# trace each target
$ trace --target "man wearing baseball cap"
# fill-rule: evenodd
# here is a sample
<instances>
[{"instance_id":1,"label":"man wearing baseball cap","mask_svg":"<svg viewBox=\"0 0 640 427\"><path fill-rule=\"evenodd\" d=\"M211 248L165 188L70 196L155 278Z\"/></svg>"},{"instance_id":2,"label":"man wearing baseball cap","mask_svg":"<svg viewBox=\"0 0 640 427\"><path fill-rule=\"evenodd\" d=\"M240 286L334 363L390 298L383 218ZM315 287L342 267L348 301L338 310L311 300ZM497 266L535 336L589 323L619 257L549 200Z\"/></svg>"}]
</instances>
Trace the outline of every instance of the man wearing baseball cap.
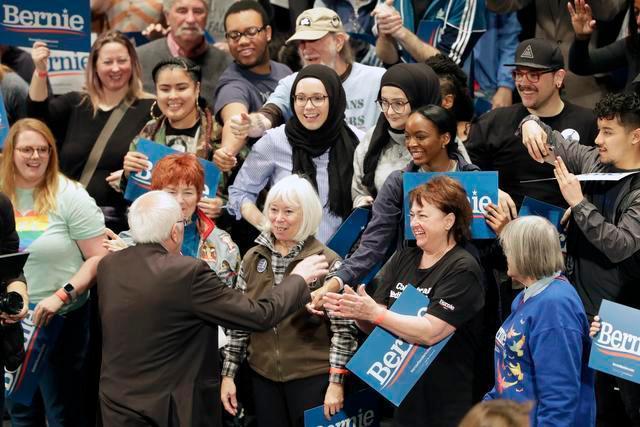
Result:
<instances>
[{"instance_id":1,"label":"man wearing baseball cap","mask_svg":"<svg viewBox=\"0 0 640 427\"><path fill-rule=\"evenodd\" d=\"M499 187L511 195L518 208L526 195L559 206L566 207L566 203L555 181L522 182L555 177L552 164L541 164L531 159L516 132L522 119L530 114L534 114L553 129L560 132L575 143L592 145L597 135L596 119L592 111L572 104L562 99L561 94L565 73L563 57L558 46L555 42L542 39L528 39L518 45L513 63L504 65L514 67L512 72L516 87L523 102L506 107L496 109L484 114L472 124L466 147L472 161L482 169L499 171Z\"/></svg>"},{"instance_id":2,"label":"man wearing baseball cap","mask_svg":"<svg viewBox=\"0 0 640 427\"><path fill-rule=\"evenodd\" d=\"M382 76L386 70L380 67L367 66L353 61L347 35L343 28L340 18L335 11L322 7L305 10L296 20L296 32L286 43L297 43L300 56L304 66L311 64L323 64L335 70L341 77L347 100L345 115L348 123L364 131L375 125L380 112L375 103ZM238 138L235 146L227 145L220 149L232 164L234 155L239 152L248 137L260 137L267 130L282 124L291 117L292 113L289 103L291 89L297 72L282 79L263 107L257 113L237 115L231 118L231 129ZM224 156L217 152L216 156L220 159Z\"/></svg>"}]
</instances>

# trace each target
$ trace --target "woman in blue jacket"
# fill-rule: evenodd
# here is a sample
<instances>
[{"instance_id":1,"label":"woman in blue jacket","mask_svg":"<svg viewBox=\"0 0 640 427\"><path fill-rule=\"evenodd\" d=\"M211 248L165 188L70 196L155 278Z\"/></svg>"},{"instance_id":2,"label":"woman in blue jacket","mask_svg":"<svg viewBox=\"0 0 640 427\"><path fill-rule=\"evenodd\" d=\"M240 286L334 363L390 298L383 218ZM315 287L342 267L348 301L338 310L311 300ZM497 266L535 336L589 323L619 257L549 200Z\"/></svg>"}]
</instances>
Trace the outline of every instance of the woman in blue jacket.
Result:
<instances>
[{"instance_id":1,"label":"woman in blue jacket","mask_svg":"<svg viewBox=\"0 0 640 427\"><path fill-rule=\"evenodd\" d=\"M590 347L589 326L584 308L575 289L561 273L564 266L558 234L554 226L542 217L525 216L508 223L499 237L508 263L508 276L524 284L525 288L513 301L511 314L497 332L495 342L495 384L492 390L485 396L485 400L498 398L534 402L531 418L531 426L594 426L595 420L594 374L588 365Z\"/></svg>"}]
</instances>

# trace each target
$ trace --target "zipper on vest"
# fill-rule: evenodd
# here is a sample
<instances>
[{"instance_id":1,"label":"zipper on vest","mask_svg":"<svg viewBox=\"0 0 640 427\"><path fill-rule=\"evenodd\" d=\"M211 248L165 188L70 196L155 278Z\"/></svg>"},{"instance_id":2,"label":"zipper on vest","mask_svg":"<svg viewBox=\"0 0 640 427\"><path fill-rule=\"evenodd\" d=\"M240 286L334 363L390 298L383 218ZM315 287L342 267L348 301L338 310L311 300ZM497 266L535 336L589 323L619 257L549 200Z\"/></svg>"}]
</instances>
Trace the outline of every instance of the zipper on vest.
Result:
<instances>
[{"instance_id":1,"label":"zipper on vest","mask_svg":"<svg viewBox=\"0 0 640 427\"><path fill-rule=\"evenodd\" d=\"M276 365L278 377L279 380L282 381L282 371L280 361L279 340L279 335L277 326L274 326L273 328L275 336L275 345L276 361Z\"/></svg>"}]
</instances>

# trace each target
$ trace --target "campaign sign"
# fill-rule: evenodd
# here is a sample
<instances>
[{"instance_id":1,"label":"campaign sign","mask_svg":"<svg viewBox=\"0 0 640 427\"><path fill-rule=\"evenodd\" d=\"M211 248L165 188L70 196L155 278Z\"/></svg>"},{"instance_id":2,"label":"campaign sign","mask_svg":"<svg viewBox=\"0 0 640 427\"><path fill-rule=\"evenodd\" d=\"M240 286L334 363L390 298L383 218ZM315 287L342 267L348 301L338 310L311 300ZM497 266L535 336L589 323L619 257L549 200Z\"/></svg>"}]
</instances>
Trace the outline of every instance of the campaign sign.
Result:
<instances>
[{"instance_id":1,"label":"campaign sign","mask_svg":"<svg viewBox=\"0 0 640 427\"><path fill-rule=\"evenodd\" d=\"M529 216L534 215L543 217L549 220L556 228L559 234L562 251L566 253L566 234L564 228L561 224L562 215L563 216L566 209L526 196L524 198L518 214L520 216Z\"/></svg>"},{"instance_id":2,"label":"campaign sign","mask_svg":"<svg viewBox=\"0 0 640 427\"><path fill-rule=\"evenodd\" d=\"M601 321L601 330L593 339L589 362L589 367L596 370L610 374L635 383L640 383L640 310L635 309L603 299L599 313Z\"/></svg>"},{"instance_id":3,"label":"campaign sign","mask_svg":"<svg viewBox=\"0 0 640 427\"><path fill-rule=\"evenodd\" d=\"M332 236L327 243L327 247L331 249L344 259L350 252L353 246L362 234L370 219L371 215L371 211L363 208L356 208L340 226Z\"/></svg>"},{"instance_id":4,"label":"campaign sign","mask_svg":"<svg viewBox=\"0 0 640 427\"><path fill-rule=\"evenodd\" d=\"M471 226L471 235L472 239L484 239L495 238L495 234L486 223L484 215L486 206L490 203L498 204L498 172L494 171L489 171L485 172L455 172L433 173L403 173L403 179L405 222L405 238L408 240L416 240L410 226L410 220L409 213L410 209L409 198L409 192L416 187L429 181L432 177L440 175L446 175L459 181L466 191L472 209L473 215Z\"/></svg>"},{"instance_id":5,"label":"campaign sign","mask_svg":"<svg viewBox=\"0 0 640 427\"><path fill-rule=\"evenodd\" d=\"M13 401L25 405L30 405L44 370L48 364L49 358L63 326L64 320L61 316L53 316L47 326L35 326L33 320L33 312L36 304L30 304L28 314L22 321L22 327L24 332L25 350L26 355L23 364L14 372L5 371L5 396Z\"/></svg>"},{"instance_id":6,"label":"campaign sign","mask_svg":"<svg viewBox=\"0 0 640 427\"><path fill-rule=\"evenodd\" d=\"M9 129L9 125L8 116L6 111L2 93L0 90L0 150L2 150L4 146L4 142L8 134Z\"/></svg>"},{"instance_id":7,"label":"campaign sign","mask_svg":"<svg viewBox=\"0 0 640 427\"><path fill-rule=\"evenodd\" d=\"M560 223L565 210L562 208L555 205L544 202L528 196L525 196L518 214L520 216L529 216L533 215L537 216L541 216L547 219L557 228L559 232L562 231L562 227Z\"/></svg>"},{"instance_id":8,"label":"campaign sign","mask_svg":"<svg viewBox=\"0 0 640 427\"><path fill-rule=\"evenodd\" d=\"M327 246L339 255L343 259L349 255L354 245L362 235L371 217L371 210L363 208L356 208L334 233L327 243ZM377 263L359 283L367 285L382 267L383 263Z\"/></svg>"},{"instance_id":9,"label":"campaign sign","mask_svg":"<svg viewBox=\"0 0 640 427\"><path fill-rule=\"evenodd\" d=\"M3 44L24 47L32 47L35 41L44 41L50 49L86 52L90 51L90 5L88 0L73 1L63 0L5 0L0 9L0 38Z\"/></svg>"},{"instance_id":10,"label":"campaign sign","mask_svg":"<svg viewBox=\"0 0 640 427\"><path fill-rule=\"evenodd\" d=\"M343 409L338 412L328 420L324 417L324 407L323 405L304 411L304 427L378 427L380 422L380 407L377 395L370 389L366 389L352 395L345 397Z\"/></svg>"},{"instance_id":11,"label":"campaign sign","mask_svg":"<svg viewBox=\"0 0 640 427\"><path fill-rule=\"evenodd\" d=\"M145 154L148 158L150 164L148 169L137 173L132 173L129 177L124 196L126 200L133 201L138 197L150 190L151 184L153 165L163 158L168 155L177 153L178 151L144 138L139 138L136 143L136 148L138 152ZM215 198L220 175L220 170L211 162L202 159L198 159L203 167L205 183L203 197Z\"/></svg>"},{"instance_id":12,"label":"campaign sign","mask_svg":"<svg viewBox=\"0 0 640 427\"><path fill-rule=\"evenodd\" d=\"M411 344L377 326L348 363L346 367L383 396L398 407L405 397L449 340L452 334L431 347L415 344ZM411 285L407 285L405 289L389 310L405 315L425 316L430 300Z\"/></svg>"}]
</instances>

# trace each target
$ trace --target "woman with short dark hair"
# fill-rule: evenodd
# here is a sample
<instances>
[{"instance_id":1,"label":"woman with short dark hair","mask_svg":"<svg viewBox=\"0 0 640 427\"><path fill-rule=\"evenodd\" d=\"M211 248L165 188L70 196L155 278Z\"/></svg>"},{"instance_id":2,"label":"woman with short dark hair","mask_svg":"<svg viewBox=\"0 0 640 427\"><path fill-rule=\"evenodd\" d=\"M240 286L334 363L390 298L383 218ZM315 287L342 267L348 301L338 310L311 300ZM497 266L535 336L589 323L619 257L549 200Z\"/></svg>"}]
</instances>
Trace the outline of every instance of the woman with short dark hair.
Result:
<instances>
[{"instance_id":1,"label":"woman with short dark hair","mask_svg":"<svg viewBox=\"0 0 640 427\"><path fill-rule=\"evenodd\" d=\"M477 261L462 245L470 238L470 227L472 212L466 193L460 183L447 176L437 176L412 191L409 196L411 203L410 217L412 230L416 238L416 246L398 250L389 260L370 285L375 290L372 298L365 292L363 284L356 292L347 286L343 294L330 293L325 296L325 307L332 314L356 320L358 327L368 333L377 325L410 343L431 346L453 334L450 340L395 411L393 426L456 426L473 404L473 389L476 362L481 336L484 300L481 269ZM388 310L407 286L414 286L430 299L426 314L422 317L402 315Z\"/></svg>"}]
</instances>

